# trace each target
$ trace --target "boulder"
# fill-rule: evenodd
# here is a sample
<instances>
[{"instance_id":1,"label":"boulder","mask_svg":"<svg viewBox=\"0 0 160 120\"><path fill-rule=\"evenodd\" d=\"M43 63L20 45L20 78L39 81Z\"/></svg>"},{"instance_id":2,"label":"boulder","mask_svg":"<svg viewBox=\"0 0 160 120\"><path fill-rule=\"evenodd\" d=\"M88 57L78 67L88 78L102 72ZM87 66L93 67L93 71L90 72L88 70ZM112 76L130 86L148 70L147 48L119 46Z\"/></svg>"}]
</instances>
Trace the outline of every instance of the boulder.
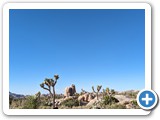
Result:
<instances>
[{"instance_id":1,"label":"boulder","mask_svg":"<svg viewBox=\"0 0 160 120\"><path fill-rule=\"evenodd\" d=\"M64 96L66 97L73 96L76 92L76 88L74 84L73 83L70 87L66 87L65 90Z\"/></svg>"},{"instance_id":2,"label":"boulder","mask_svg":"<svg viewBox=\"0 0 160 120\"><path fill-rule=\"evenodd\" d=\"M117 100L118 98L119 104L127 104L131 101L136 99L133 98L129 98L124 95L116 95L114 96Z\"/></svg>"},{"instance_id":3,"label":"boulder","mask_svg":"<svg viewBox=\"0 0 160 120\"><path fill-rule=\"evenodd\" d=\"M90 101L86 106L92 106L95 102L96 104L97 99L98 98L95 98L91 100Z\"/></svg>"}]
</instances>

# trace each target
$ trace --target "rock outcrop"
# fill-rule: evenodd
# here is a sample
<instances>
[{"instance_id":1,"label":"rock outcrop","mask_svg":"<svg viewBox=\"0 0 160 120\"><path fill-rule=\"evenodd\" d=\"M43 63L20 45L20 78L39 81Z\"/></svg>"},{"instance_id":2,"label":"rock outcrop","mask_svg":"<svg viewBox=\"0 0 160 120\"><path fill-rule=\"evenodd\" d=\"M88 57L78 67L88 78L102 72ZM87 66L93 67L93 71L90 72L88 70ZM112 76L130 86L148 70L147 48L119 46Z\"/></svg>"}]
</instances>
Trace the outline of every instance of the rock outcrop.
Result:
<instances>
[{"instance_id":1,"label":"rock outcrop","mask_svg":"<svg viewBox=\"0 0 160 120\"><path fill-rule=\"evenodd\" d=\"M76 88L74 84L73 83L70 87L66 87L65 90L64 96L66 97L73 96L76 92Z\"/></svg>"}]
</instances>

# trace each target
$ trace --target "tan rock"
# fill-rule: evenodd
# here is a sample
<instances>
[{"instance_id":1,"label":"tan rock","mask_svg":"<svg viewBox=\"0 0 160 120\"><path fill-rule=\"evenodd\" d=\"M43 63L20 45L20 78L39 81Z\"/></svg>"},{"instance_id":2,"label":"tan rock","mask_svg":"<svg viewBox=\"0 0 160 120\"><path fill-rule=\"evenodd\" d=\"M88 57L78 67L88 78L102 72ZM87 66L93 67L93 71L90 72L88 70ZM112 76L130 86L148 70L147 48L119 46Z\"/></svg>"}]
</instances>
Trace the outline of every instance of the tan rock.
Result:
<instances>
[{"instance_id":1,"label":"tan rock","mask_svg":"<svg viewBox=\"0 0 160 120\"><path fill-rule=\"evenodd\" d=\"M127 104L126 107L126 109L132 109L132 105L131 104Z\"/></svg>"},{"instance_id":2,"label":"tan rock","mask_svg":"<svg viewBox=\"0 0 160 120\"><path fill-rule=\"evenodd\" d=\"M64 96L66 97L73 96L76 92L76 88L74 84L73 83L70 87L66 87L65 90Z\"/></svg>"},{"instance_id":3,"label":"tan rock","mask_svg":"<svg viewBox=\"0 0 160 120\"><path fill-rule=\"evenodd\" d=\"M92 106L95 102L96 104L97 99L98 98L95 98L91 100L90 101L86 106Z\"/></svg>"},{"instance_id":4,"label":"tan rock","mask_svg":"<svg viewBox=\"0 0 160 120\"><path fill-rule=\"evenodd\" d=\"M124 95L116 95L114 96L117 100L118 98L119 104L129 104L130 102L131 101L136 99L132 98L129 98Z\"/></svg>"}]
</instances>

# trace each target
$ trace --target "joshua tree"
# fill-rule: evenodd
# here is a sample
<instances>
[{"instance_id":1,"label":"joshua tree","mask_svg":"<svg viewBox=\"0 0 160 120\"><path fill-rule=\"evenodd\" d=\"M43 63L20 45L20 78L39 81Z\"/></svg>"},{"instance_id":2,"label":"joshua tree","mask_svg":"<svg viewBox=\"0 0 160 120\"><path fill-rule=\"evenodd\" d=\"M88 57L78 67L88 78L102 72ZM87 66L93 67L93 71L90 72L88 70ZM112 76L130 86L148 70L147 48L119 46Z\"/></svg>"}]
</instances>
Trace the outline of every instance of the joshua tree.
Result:
<instances>
[{"instance_id":1,"label":"joshua tree","mask_svg":"<svg viewBox=\"0 0 160 120\"><path fill-rule=\"evenodd\" d=\"M39 90L39 92L35 94L35 98L39 101L40 101L41 92Z\"/></svg>"},{"instance_id":2,"label":"joshua tree","mask_svg":"<svg viewBox=\"0 0 160 120\"><path fill-rule=\"evenodd\" d=\"M109 97L110 91L110 89L108 88L106 88L106 92Z\"/></svg>"},{"instance_id":3,"label":"joshua tree","mask_svg":"<svg viewBox=\"0 0 160 120\"><path fill-rule=\"evenodd\" d=\"M94 89L94 86L92 86L92 89L95 94L96 92L97 99L98 101L98 94L100 90L102 87L103 86L99 85L97 87L97 93Z\"/></svg>"},{"instance_id":4,"label":"joshua tree","mask_svg":"<svg viewBox=\"0 0 160 120\"><path fill-rule=\"evenodd\" d=\"M106 95L106 90L104 88L102 91L103 99Z\"/></svg>"},{"instance_id":5,"label":"joshua tree","mask_svg":"<svg viewBox=\"0 0 160 120\"><path fill-rule=\"evenodd\" d=\"M115 94L115 90L113 89L110 90L109 88L106 88L106 92L108 96L111 96Z\"/></svg>"},{"instance_id":6,"label":"joshua tree","mask_svg":"<svg viewBox=\"0 0 160 120\"><path fill-rule=\"evenodd\" d=\"M109 103L111 104L112 103L113 95L115 94L115 90L113 89L110 90L109 88L106 88L106 92L108 97L109 97Z\"/></svg>"},{"instance_id":7,"label":"joshua tree","mask_svg":"<svg viewBox=\"0 0 160 120\"><path fill-rule=\"evenodd\" d=\"M111 95L114 95L115 94L115 90L113 89L111 89Z\"/></svg>"},{"instance_id":8,"label":"joshua tree","mask_svg":"<svg viewBox=\"0 0 160 120\"><path fill-rule=\"evenodd\" d=\"M52 103L53 107L54 110L55 106L55 86L57 82L58 78L59 80L59 75L54 75L54 79L50 79L46 78L43 83L40 84L41 87L46 90L49 91L50 95L52 99L53 105ZM52 90L51 91L51 89L52 89Z\"/></svg>"}]
</instances>

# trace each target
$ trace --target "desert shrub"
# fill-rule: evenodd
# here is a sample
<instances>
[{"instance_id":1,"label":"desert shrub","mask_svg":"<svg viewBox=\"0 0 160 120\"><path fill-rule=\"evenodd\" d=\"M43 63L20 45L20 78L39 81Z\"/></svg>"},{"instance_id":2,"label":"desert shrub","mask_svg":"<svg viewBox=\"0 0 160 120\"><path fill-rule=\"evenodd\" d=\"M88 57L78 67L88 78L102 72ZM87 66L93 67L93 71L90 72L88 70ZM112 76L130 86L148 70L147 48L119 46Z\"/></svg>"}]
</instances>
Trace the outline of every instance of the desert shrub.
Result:
<instances>
[{"instance_id":1,"label":"desert shrub","mask_svg":"<svg viewBox=\"0 0 160 120\"><path fill-rule=\"evenodd\" d=\"M115 104L120 101L117 100L117 99L112 96L109 96L107 95L102 98L102 99L95 102L92 107L94 109L105 109L109 107L107 106L112 106L110 105Z\"/></svg>"},{"instance_id":2,"label":"desert shrub","mask_svg":"<svg viewBox=\"0 0 160 120\"><path fill-rule=\"evenodd\" d=\"M57 94L56 93L55 98L58 99L64 98L64 95L62 94Z\"/></svg>"},{"instance_id":3,"label":"desert shrub","mask_svg":"<svg viewBox=\"0 0 160 120\"><path fill-rule=\"evenodd\" d=\"M115 97L109 96L105 96L103 99L103 104L108 105L108 104L111 105L111 104L119 102Z\"/></svg>"},{"instance_id":4,"label":"desert shrub","mask_svg":"<svg viewBox=\"0 0 160 120\"><path fill-rule=\"evenodd\" d=\"M114 104L106 106L106 108L111 109L126 109L126 106L122 104Z\"/></svg>"},{"instance_id":5,"label":"desert shrub","mask_svg":"<svg viewBox=\"0 0 160 120\"><path fill-rule=\"evenodd\" d=\"M79 101L75 99L69 99L64 101L60 104L62 104L64 106L72 108L74 106L79 106Z\"/></svg>"},{"instance_id":6,"label":"desert shrub","mask_svg":"<svg viewBox=\"0 0 160 120\"><path fill-rule=\"evenodd\" d=\"M13 100L13 97L9 96L9 105L11 105Z\"/></svg>"},{"instance_id":7,"label":"desert shrub","mask_svg":"<svg viewBox=\"0 0 160 120\"><path fill-rule=\"evenodd\" d=\"M18 100L19 99L12 99L12 101L10 101L10 105L8 106L12 109L15 109L19 107Z\"/></svg>"},{"instance_id":8,"label":"desert shrub","mask_svg":"<svg viewBox=\"0 0 160 120\"><path fill-rule=\"evenodd\" d=\"M126 97L127 96L131 98L136 98L137 97L137 93L131 92L132 93L127 93Z\"/></svg>"},{"instance_id":9,"label":"desert shrub","mask_svg":"<svg viewBox=\"0 0 160 120\"><path fill-rule=\"evenodd\" d=\"M22 98L9 98L9 108L12 109L21 109L23 105L24 99Z\"/></svg>"},{"instance_id":10,"label":"desert shrub","mask_svg":"<svg viewBox=\"0 0 160 120\"><path fill-rule=\"evenodd\" d=\"M134 105L138 105L136 100L132 100L131 103Z\"/></svg>"},{"instance_id":11,"label":"desert shrub","mask_svg":"<svg viewBox=\"0 0 160 120\"><path fill-rule=\"evenodd\" d=\"M28 96L30 97L27 97L23 107L21 108L24 109L36 109L40 106L40 102L33 96Z\"/></svg>"},{"instance_id":12,"label":"desert shrub","mask_svg":"<svg viewBox=\"0 0 160 120\"><path fill-rule=\"evenodd\" d=\"M51 106L39 106L39 109L51 109Z\"/></svg>"},{"instance_id":13,"label":"desert shrub","mask_svg":"<svg viewBox=\"0 0 160 120\"><path fill-rule=\"evenodd\" d=\"M136 100L132 100L131 103L133 108L139 109L140 108Z\"/></svg>"}]
</instances>

